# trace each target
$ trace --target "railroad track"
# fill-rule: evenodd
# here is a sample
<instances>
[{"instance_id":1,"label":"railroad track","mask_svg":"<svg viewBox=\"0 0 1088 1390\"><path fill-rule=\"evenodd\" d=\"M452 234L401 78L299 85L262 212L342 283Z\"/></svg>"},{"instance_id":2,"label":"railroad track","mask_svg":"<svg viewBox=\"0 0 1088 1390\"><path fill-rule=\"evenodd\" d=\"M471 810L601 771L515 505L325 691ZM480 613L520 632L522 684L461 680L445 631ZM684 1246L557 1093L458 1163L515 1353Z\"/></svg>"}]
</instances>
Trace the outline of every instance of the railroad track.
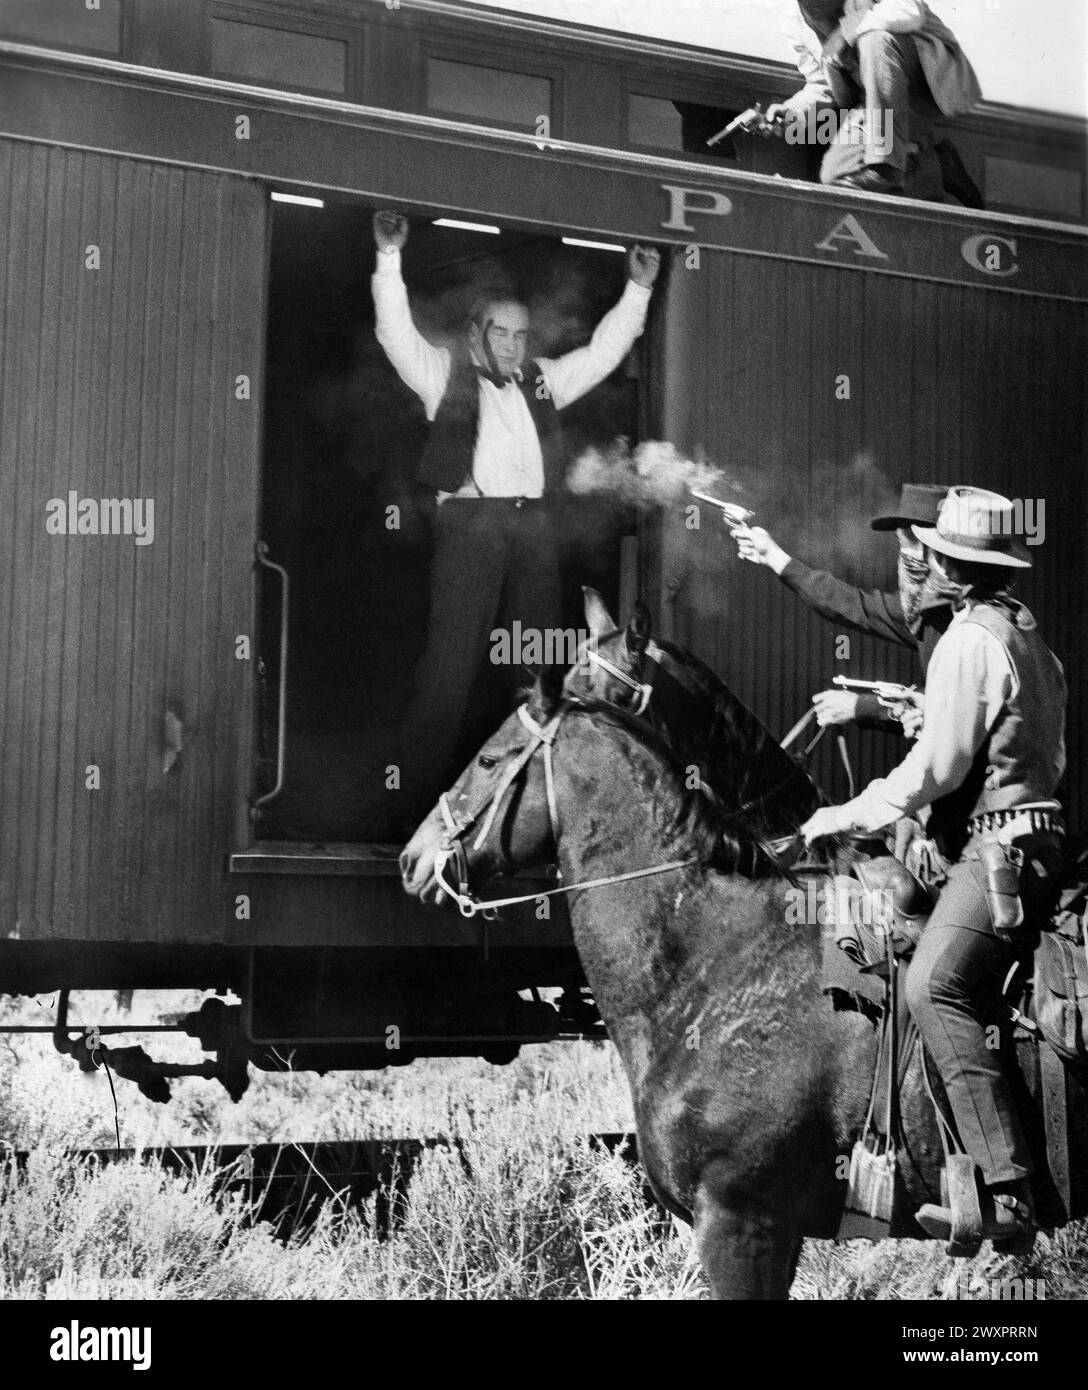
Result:
<instances>
[{"instance_id":1,"label":"railroad track","mask_svg":"<svg viewBox=\"0 0 1088 1390\"><path fill-rule=\"evenodd\" d=\"M350 1209L375 1195L375 1222L383 1230L395 1221L398 1206L408 1201L412 1173L424 1151L445 1147L458 1148L457 1142L438 1138L283 1143L184 1145L142 1149L106 1147L71 1151L74 1160L92 1159L105 1165L138 1157L175 1174L212 1172L216 1187L225 1194L240 1193L251 1209L251 1219L277 1222L285 1235L312 1217L323 1203L335 1200ZM634 1133L608 1132L588 1136L610 1152L619 1152L632 1163L638 1160ZM8 1160L21 1167L28 1159L27 1151L8 1150Z\"/></svg>"}]
</instances>

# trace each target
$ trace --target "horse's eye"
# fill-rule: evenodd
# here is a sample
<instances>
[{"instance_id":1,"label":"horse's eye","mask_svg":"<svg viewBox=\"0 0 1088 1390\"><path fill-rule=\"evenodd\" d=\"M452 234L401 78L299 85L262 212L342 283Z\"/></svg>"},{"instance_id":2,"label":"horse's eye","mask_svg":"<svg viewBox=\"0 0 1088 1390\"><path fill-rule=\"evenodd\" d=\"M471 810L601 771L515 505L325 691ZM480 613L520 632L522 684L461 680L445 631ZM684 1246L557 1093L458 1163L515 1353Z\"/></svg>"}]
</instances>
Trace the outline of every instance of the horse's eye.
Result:
<instances>
[{"instance_id":1,"label":"horse's eye","mask_svg":"<svg viewBox=\"0 0 1088 1390\"><path fill-rule=\"evenodd\" d=\"M482 754L478 758L478 764L481 768L488 769L493 769L499 759L490 755Z\"/></svg>"}]
</instances>

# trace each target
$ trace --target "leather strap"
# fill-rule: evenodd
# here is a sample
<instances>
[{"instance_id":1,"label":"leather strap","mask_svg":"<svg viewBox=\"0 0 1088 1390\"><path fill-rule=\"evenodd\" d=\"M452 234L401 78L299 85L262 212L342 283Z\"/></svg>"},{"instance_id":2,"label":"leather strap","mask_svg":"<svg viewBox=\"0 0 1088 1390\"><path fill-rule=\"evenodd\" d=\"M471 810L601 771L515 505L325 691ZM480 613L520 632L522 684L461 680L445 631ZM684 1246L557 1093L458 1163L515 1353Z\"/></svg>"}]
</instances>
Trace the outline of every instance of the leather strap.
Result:
<instances>
[{"instance_id":1,"label":"leather strap","mask_svg":"<svg viewBox=\"0 0 1088 1390\"><path fill-rule=\"evenodd\" d=\"M1045 1041L1039 1043L1044 1124L1050 1172L1067 1220L1071 1213L1071 1182L1068 1134L1068 1112L1065 1067L1053 1048Z\"/></svg>"}]
</instances>

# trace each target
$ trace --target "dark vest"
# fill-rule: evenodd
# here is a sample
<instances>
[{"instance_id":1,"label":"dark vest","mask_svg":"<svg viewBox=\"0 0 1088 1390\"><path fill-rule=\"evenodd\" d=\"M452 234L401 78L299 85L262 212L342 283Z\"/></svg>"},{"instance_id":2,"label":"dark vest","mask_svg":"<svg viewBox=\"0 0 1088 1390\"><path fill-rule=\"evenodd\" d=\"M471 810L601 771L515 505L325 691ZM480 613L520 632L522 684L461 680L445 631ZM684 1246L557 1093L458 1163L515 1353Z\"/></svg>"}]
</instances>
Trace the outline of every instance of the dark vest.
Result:
<instances>
[{"instance_id":1,"label":"dark vest","mask_svg":"<svg viewBox=\"0 0 1088 1390\"><path fill-rule=\"evenodd\" d=\"M454 354L450 378L434 419L420 462L417 478L421 484L448 493L457 492L471 476L479 424L481 380L467 351ZM563 484L565 465L563 434L558 412L549 394L537 398L542 371L535 359L524 363L522 379L513 383L513 389L521 389L536 428L543 459L545 497L554 494Z\"/></svg>"},{"instance_id":2,"label":"dark vest","mask_svg":"<svg viewBox=\"0 0 1088 1390\"><path fill-rule=\"evenodd\" d=\"M956 853L966 839L965 824L973 816L988 811L1007 810L1024 803L1053 799L1060 779L1059 751L1063 744L1067 687L1061 664L1043 641L1030 610L1016 601L1007 604L975 603L964 621L982 625L999 639L1009 659L1014 679L1014 690L977 755L966 780L958 789L932 804L928 832Z\"/></svg>"}]
</instances>

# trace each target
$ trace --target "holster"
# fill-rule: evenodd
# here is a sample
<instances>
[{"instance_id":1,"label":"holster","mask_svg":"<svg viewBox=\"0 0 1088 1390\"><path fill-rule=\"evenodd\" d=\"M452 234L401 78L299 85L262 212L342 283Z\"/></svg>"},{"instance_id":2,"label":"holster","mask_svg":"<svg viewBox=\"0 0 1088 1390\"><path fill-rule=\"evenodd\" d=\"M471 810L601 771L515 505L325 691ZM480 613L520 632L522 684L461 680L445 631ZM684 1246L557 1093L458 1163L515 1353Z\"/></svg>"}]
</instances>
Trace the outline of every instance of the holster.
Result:
<instances>
[{"instance_id":1,"label":"holster","mask_svg":"<svg viewBox=\"0 0 1088 1390\"><path fill-rule=\"evenodd\" d=\"M978 847L979 858L983 871L983 884L994 932L1004 940L1011 941L1024 920L1023 906L1020 897L1020 879L1023 862L1023 852L1015 846L1003 844L995 838L989 838L981 841Z\"/></svg>"}]
</instances>

